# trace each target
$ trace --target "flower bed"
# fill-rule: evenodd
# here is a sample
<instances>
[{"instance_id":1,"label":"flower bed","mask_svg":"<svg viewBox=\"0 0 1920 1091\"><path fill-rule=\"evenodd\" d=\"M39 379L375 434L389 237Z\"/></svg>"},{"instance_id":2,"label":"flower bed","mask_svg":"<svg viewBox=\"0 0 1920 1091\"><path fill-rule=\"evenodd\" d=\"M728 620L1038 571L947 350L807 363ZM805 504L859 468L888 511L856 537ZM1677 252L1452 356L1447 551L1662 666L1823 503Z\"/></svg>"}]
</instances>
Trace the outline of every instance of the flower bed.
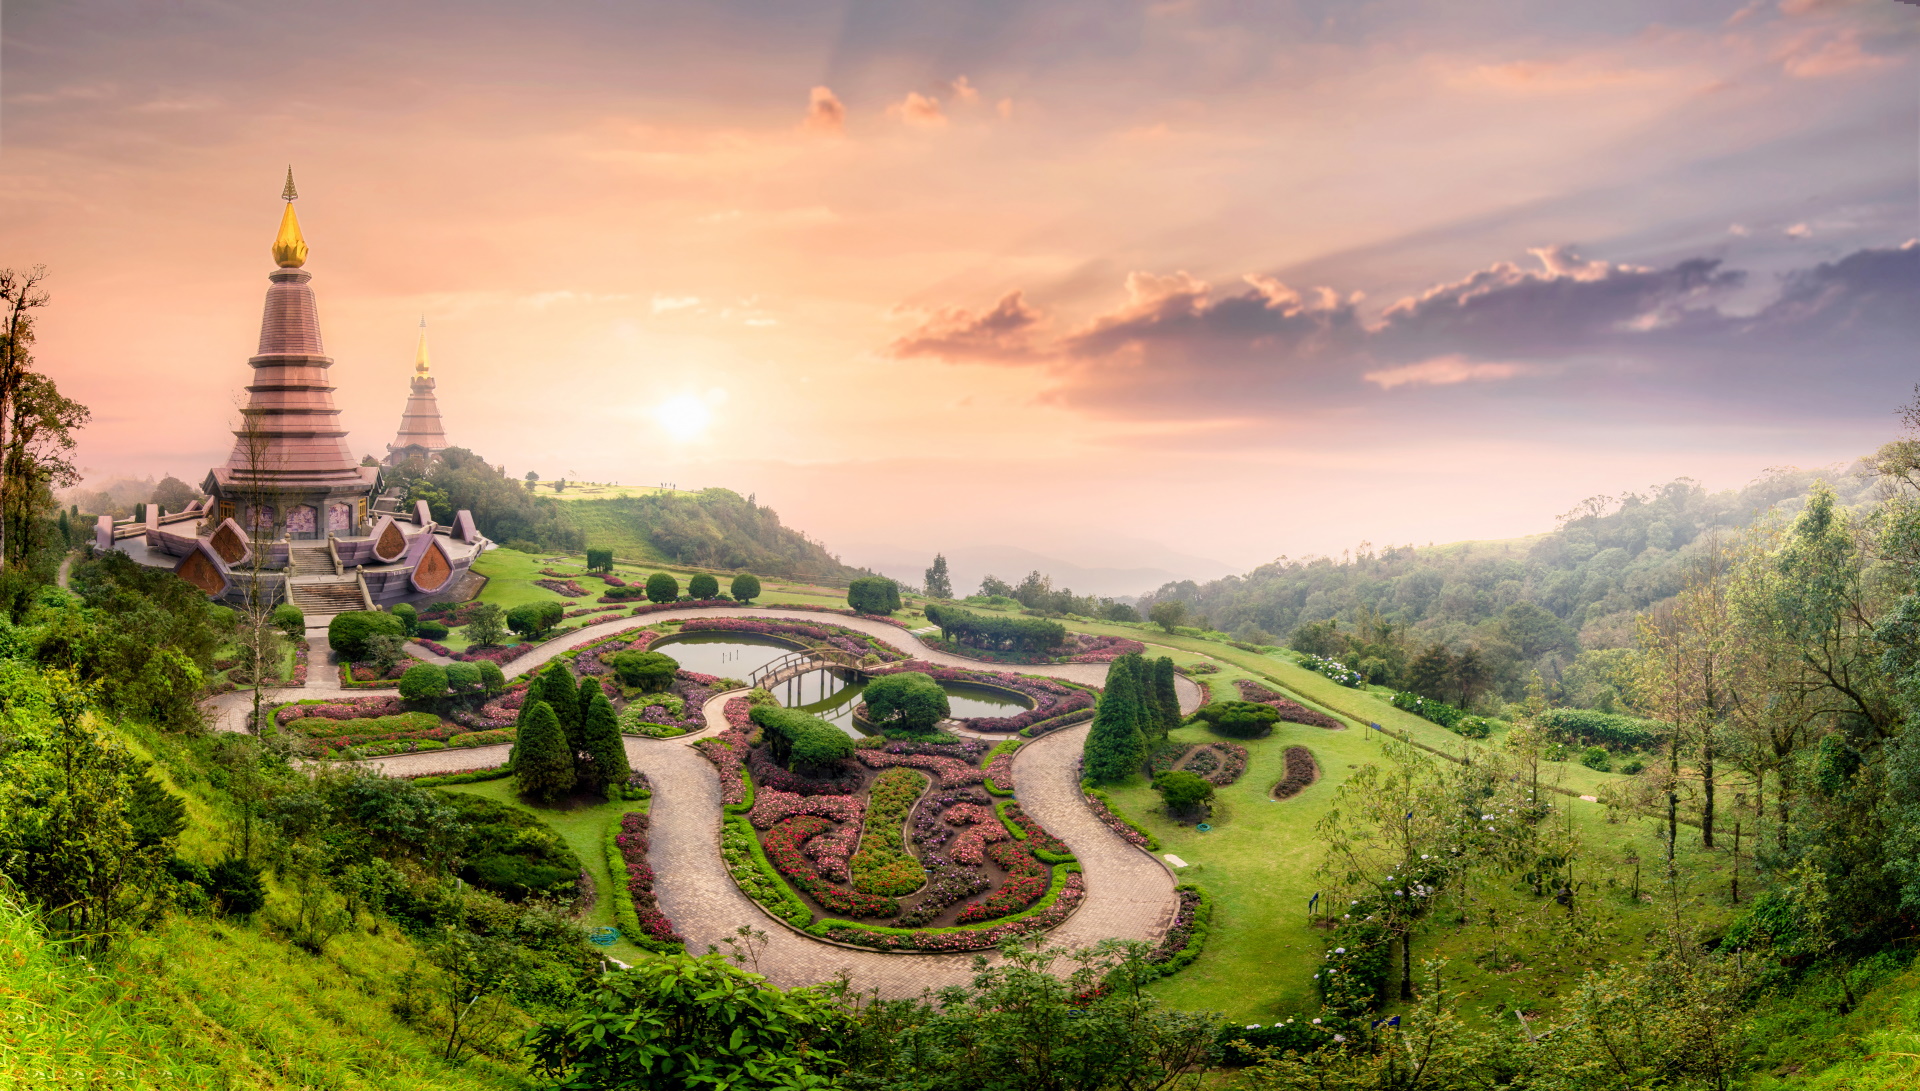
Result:
<instances>
[{"instance_id":1,"label":"flower bed","mask_svg":"<svg viewBox=\"0 0 1920 1091\"><path fill-rule=\"evenodd\" d=\"M966 718L959 721L969 729L982 732L1015 733L1083 710L1091 712L1097 700L1092 690L1052 679L1015 674L946 667L919 660L908 660L889 669L869 670L874 675L905 672L925 673L938 682L967 683L1014 691L1032 701L1034 707L1018 716Z\"/></svg>"},{"instance_id":2,"label":"flower bed","mask_svg":"<svg viewBox=\"0 0 1920 1091\"><path fill-rule=\"evenodd\" d=\"M1046 892L1048 872L1022 842L1006 841L987 846L987 854L1009 874L1006 882L988 897L965 907L958 918L958 923L965 924L997 919L1029 906Z\"/></svg>"},{"instance_id":3,"label":"flower bed","mask_svg":"<svg viewBox=\"0 0 1920 1091\"><path fill-rule=\"evenodd\" d=\"M1160 976L1171 974L1196 959L1203 949L1209 930L1211 911L1211 901L1200 887L1190 884L1176 886L1178 904L1173 922L1167 932L1146 959L1148 963L1157 966Z\"/></svg>"},{"instance_id":4,"label":"flower bed","mask_svg":"<svg viewBox=\"0 0 1920 1091\"><path fill-rule=\"evenodd\" d=\"M1092 813L1113 831L1131 844L1149 851L1158 851L1159 845L1152 835L1111 809L1109 801L1104 792L1092 790L1085 793L1084 797Z\"/></svg>"},{"instance_id":5,"label":"flower bed","mask_svg":"<svg viewBox=\"0 0 1920 1091\"><path fill-rule=\"evenodd\" d=\"M985 773L986 777L984 785L988 791L998 795L1011 795L1015 789L1013 762L1017 749L1024 743L1018 739L1011 739L997 745L988 757Z\"/></svg>"},{"instance_id":6,"label":"flower bed","mask_svg":"<svg viewBox=\"0 0 1920 1091\"><path fill-rule=\"evenodd\" d=\"M1019 831L1020 838L1025 841L1029 849L1042 859L1055 858L1052 862L1061 862L1072 859L1071 849L1024 812L1018 803L1012 800L1003 800L997 805L1007 822Z\"/></svg>"},{"instance_id":7,"label":"flower bed","mask_svg":"<svg viewBox=\"0 0 1920 1091\"><path fill-rule=\"evenodd\" d=\"M1268 705L1279 711L1281 720L1334 730L1345 730L1345 724L1332 717L1308 708L1250 680L1242 679L1236 682L1242 700Z\"/></svg>"},{"instance_id":8,"label":"flower bed","mask_svg":"<svg viewBox=\"0 0 1920 1091\"><path fill-rule=\"evenodd\" d=\"M682 632L743 632L782 638L800 643L805 646L829 648L860 656L877 655L882 661L895 661L907 659L905 653L868 634L836 625L760 618L695 618L682 624Z\"/></svg>"},{"instance_id":9,"label":"flower bed","mask_svg":"<svg viewBox=\"0 0 1920 1091\"><path fill-rule=\"evenodd\" d=\"M822 881L816 868L800 850L807 840L828 830L833 825L827 820L813 815L802 815L785 821L766 833L761 840L769 860L780 873L829 912L842 913L869 918L889 918L899 915L899 905L893 898L837 889Z\"/></svg>"},{"instance_id":10,"label":"flower bed","mask_svg":"<svg viewBox=\"0 0 1920 1091\"><path fill-rule=\"evenodd\" d=\"M625 871L628 905L616 900L616 916L629 939L648 949L667 951L680 950L685 940L674 931L672 923L660 910L654 893L654 875L647 858L649 844L647 836L648 816L641 813L629 813L622 816L617 826L609 826L610 848L608 864L616 876Z\"/></svg>"},{"instance_id":11,"label":"flower bed","mask_svg":"<svg viewBox=\"0 0 1920 1091\"><path fill-rule=\"evenodd\" d=\"M1288 747L1285 753L1285 777L1273 788L1273 798L1283 800L1298 794L1317 779L1318 771L1310 752L1303 746Z\"/></svg>"},{"instance_id":12,"label":"flower bed","mask_svg":"<svg viewBox=\"0 0 1920 1091\"><path fill-rule=\"evenodd\" d=\"M1055 885L1033 910L1015 919L982 927L917 930L871 928L842 922L821 922L815 926L821 936L839 942L887 951L916 951L932 953L960 953L993 949L1008 939L1054 928L1067 919L1084 897L1084 881L1078 870L1069 870L1063 877L1056 872Z\"/></svg>"},{"instance_id":13,"label":"flower bed","mask_svg":"<svg viewBox=\"0 0 1920 1091\"><path fill-rule=\"evenodd\" d=\"M1357 688L1365 684L1365 677L1345 664L1328 657L1308 654L1301 659L1300 664L1305 669L1319 673L1339 684L1351 688Z\"/></svg>"},{"instance_id":14,"label":"flower bed","mask_svg":"<svg viewBox=\"0 0 1920 1091\"><path fill-rule=\"evenodd\" d=\"M926 882L926 869L907 850L903 833L906 818L929 783L924 776L906 769L891 769L881 774L872 784L858 851L851 859L851 881L855 889L871 894L896 896L913 893Z\"/></svg>"},{"instance_id":15,"label":"flower bed","mask_svg":"<svg viewBox=\"0 0 1920 1091\"><path fill-rule=\"evenodd\" d=\"M1065 643L1042 652L1028 652L980 648L945 639L924 639L926 644L949 654L987 662L1014 665L1032 665L1109 662L1127 654L1143 653L1147 646L1142 642L1123 637L1069 632Z\"/></svg>"},{"instance_id":16,"label":"flower bed","mask_svg":"<svg viewBox=\"0 0 1920 1091\"><path fill-rule=\"evenodd\" d=\"M856 750L856 759L871 768L881 768L893 766L904 766L922 769L934 775L939 786L944 788L979 783L984 779L985 772L976 766L956 758L914 753L890 753L884 750Z\"/></svg>"},{"instance_id":17,"label":"flower bed","mask_svg":"<svg viewBox=\"0 0 1920 1091\"><path fill-rule=\"evenodd\" d=\"M587 590L572 580L550 579L540 579L532 581L534 585L554 592L568 598L579 598L584 597L588 594Z\"/></svg>"},{"instance_id":18,"label":"flower bed","mask_svg":"<svg viewBox=\"0 0 1920 1091\"><path fill-rule=\"evenodd\" d=\"M598 614L604 614L608 616L602 620L609 620L620 611L618 607L592 606L563 612L563 619L571 619Z\"/></svg>"}]
</instances>

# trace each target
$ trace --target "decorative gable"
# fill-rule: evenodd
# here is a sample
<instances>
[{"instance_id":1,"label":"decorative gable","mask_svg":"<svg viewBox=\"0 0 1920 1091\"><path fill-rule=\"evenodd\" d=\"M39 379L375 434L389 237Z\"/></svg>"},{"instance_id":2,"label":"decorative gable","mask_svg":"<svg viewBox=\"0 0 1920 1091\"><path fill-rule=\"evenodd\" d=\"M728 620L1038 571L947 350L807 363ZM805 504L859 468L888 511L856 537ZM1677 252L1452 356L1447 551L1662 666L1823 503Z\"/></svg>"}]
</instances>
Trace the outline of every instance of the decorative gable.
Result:
<instances>
[{"instance_id":1,"label":"decorative gable","mask_svg":"<svg viewBox=\"0 0 1920 1091\"><path fill-rule=\"evenodd\" d=\"M175 567L174 573L212 598L218 598L224 595L231 585L228 567L214 549L210 540L197 540L193 549L188 552Z\"/></svg>"},{"instance_id":2,"label":"decorative gable","mask_svg":"<svg viewBox=\"0 0 1920 1091\"><path fill-rule=\"evenodd\" d=\"M413 570L410 580L412 587L420 593L433 593L445 588L453 575L454 567L445 545L436 538L430 538L427 548L423 552Z\"/></svg>"},{"instance_id":3,"label":"decorative gable","mask_svg":"<svg viewBox=\"0 0 1920 1091\"><path fill-rule=\"evenodd\" d=\"M251 540L246 531L231 517L221 522L205 542L224 564L229 567L246 563L251 557Z\"/></svg>"},{"instance_id":4,"label":"decorative gable","mask_svg":"<svg viewBox=\"0 0 1920 1091\"><path fill-rule=\"evenodd\" d=\"M383 515L380 521L373 529L373 557L381 563L390 564L400 561L407 554L408 538L391 515Z\"/></svg>"}]
</instances>

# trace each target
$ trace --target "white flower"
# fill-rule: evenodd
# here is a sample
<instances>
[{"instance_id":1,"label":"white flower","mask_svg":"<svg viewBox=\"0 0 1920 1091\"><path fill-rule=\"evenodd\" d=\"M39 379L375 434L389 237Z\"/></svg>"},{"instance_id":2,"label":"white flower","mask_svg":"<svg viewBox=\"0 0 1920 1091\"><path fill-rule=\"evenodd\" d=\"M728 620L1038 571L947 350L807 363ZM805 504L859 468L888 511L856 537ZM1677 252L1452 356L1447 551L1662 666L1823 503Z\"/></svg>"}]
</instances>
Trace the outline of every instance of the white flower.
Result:
<instances>
[{"instance_id":1,"label":"white flower","mask_svg":"<svg viewBox=\"0 0 1920 1091\"><path fill-rule=\"evenodd\" d=\"M1319 1018L1315 1018L1312 1022L1316 1025L1321 1024L1322 1020Z\"/></svg>"},{"instance_id":2,"label":"white flower","mask_svg":"<svg viewBox=\"0 0 1920 1091\"><path fill-rule=\"evenodd\" d=\"M1259 1024L1248 1024L1245 1029L1260 1029L1261 1025Z\"/></svg>"},{"instance_id":3,"label":"white flower","mask_svg":"<svg viewBox=\"0 0 1920 1091\"><path fill-rule=\"evenodd\" d=\"M1426 860L1430 858L1428 854L1422 854L1421 857L1422 860Z\"/></svg>"},{"instance_id":4,"label":"white flower","mask_svg":"<svg viewBox=\"0 0 1920 1091\"><path fill-rule=\"evenodd\" d=\"M1333 1037L1333 1041L1337 1043L1344 1043L1345 1039L1344 1035L1336 1034Z\"/></svg>"},{"instance_id":5,"label":"white flower","mask_svg":"<svg viewBox=\"0 0 1920 1091\"><path fill-rule=\"evenodd\" d=\"M1335 949L1335 953L1345 953L1344 947L1340 947Z\"/></svg>"}]
</instances>

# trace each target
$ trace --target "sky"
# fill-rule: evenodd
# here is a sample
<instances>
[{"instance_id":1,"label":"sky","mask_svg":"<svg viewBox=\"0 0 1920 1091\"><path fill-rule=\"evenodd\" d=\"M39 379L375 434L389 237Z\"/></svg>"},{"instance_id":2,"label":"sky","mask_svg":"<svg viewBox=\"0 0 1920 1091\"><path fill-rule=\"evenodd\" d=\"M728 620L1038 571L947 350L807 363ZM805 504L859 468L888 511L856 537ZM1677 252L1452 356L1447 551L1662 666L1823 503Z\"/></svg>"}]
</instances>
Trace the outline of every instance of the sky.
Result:
<instances>
[{"instance_id":1,"label":"sky","mask_svg":"<svg viewBox=\"0 0 1920 1091\"><path fill-rule=\"evenodd\" d=\"M0 21L0 265L48 267L38 364L94 413L78 454L94 476L173 473L196 483L224 456L257 334L284 172L292 164L326 344L354 451L383 453L397 425L423 314L449 438L520 475L734 488L851 561L1008 546L1077 563L1202 575L1353 547L1536 534L1581 500L1690 476L1716 489L1744 484L1771 467L1846 462L1890 438L1920 375L1920 6L1898 0L1560 0L1360 0L765 3L12 3Z\"/></svg>"}]
</instances>

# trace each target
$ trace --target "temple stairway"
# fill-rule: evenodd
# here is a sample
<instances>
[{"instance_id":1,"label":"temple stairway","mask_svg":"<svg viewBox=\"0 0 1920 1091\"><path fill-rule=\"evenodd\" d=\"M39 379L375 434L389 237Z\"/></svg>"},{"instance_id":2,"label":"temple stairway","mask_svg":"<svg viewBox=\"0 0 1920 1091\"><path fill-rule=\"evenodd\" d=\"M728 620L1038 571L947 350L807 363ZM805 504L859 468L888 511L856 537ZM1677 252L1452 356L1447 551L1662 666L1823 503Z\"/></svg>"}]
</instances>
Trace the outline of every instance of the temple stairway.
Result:
<instances>
[{"instance_id":1,"label":"temple stairway","mask_svg":"<svg viewBox=\"0 0 1920 1091\"><path fill-rule=\"evenodd\" d=\"M336 575L331 555L326 544L290 543L289 576L326 576L331 577Z\"/></svg>"},{"instance_id":2,"label":"temple stairway","mask_svg":"<svg viewBox=\"0 0 1920 1091\"><path fill-rule=\"evenodd\" d=\"M312 626L342 612L363 610L368 608L358 580L353 575L336 575L331 554L326 544L290 543L287 586L290 599L306 616L308 625Z\"/></svg>"}]
</instances>

